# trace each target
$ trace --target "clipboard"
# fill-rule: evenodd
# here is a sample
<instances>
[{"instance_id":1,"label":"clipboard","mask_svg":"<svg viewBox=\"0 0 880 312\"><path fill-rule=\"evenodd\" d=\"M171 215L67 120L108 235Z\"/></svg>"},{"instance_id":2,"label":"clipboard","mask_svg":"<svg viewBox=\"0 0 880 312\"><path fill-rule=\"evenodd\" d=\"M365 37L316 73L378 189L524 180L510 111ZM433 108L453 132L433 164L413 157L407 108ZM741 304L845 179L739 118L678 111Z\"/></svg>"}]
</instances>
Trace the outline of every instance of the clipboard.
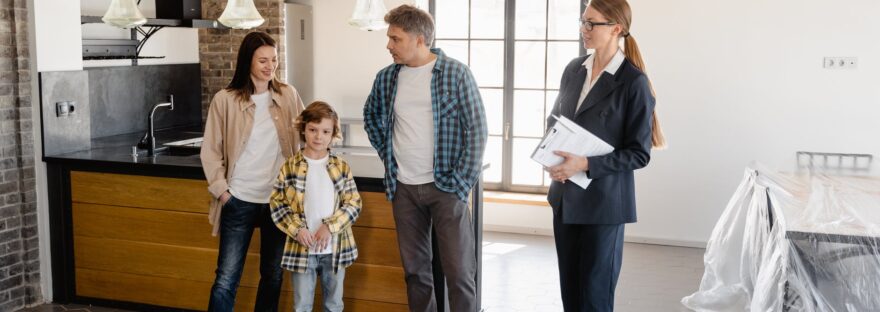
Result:
<instances>
[{"instance_id":1,"label":"clipboard","mask_svg":"<svg viewBox=\"0 0 880 312\"><path fill-rule=\"evenodd\" d=\"M615 148L606 142L567 118L563 116L552 116L557 121L553 127L549 129L531 155L531 159L546 167L551 167L559 164L563 162L564 158L553 153L555 151L565 151L583 157L600 156L613 152ZM584 189L586 189L590 183L591 179L587 178L586 172L580 172L567 179Z\"/></svg>"}]
</instances>

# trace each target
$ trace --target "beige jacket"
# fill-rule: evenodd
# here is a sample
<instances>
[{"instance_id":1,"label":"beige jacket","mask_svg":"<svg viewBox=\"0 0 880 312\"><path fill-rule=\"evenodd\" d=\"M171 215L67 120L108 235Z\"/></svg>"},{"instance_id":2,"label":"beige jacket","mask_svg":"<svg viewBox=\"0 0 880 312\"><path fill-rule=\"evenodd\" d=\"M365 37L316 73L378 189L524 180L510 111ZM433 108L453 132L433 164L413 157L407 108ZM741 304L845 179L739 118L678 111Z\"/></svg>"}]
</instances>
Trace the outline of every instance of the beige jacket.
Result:
<instances>
[{"instance_id":1,"label":"beige jacket","mask_svg":"<svg viewBox=\"0 0 880 312\"><path fill-rule=\"evenodd\" d=\"M213 227L212 235L216 236L219 231L221 208L219 197L228 190L228 179L233 171L237 160L244 148L251 133L253 126L255 104L251 99L247 102L237 101L233 93L224 89L216 93L210 105L208 112L203 141L200 154L202 165L208 184L208 189L212 196L208 218ZM302 101L297 91L291 86L285 85L280 92L272 92L273 103L269 110L277 130L282 153L286 159L292 156L299 150L299 135L294 126L295 120L304 109Z\"/></svg>"}]
</instances>

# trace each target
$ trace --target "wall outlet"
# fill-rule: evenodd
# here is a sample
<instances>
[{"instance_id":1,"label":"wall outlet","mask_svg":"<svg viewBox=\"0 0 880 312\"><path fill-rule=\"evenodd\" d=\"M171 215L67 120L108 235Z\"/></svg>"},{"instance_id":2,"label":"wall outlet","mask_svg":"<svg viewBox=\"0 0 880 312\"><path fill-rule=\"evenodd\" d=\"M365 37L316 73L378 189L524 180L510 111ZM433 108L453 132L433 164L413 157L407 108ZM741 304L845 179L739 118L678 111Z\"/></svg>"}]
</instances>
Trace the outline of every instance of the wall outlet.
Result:
<instances>
[{"instance_id":1,"label":"wall outlet","mask_svg":"<svg viewBox=\"0 0 880 312\"><path fill-rule=\"evenodd\" d=\"M74 114L75 112L76 101L60 101L56 103L56 116L60 118L61 117L67 117Z\"/></svg>"},{"instance_id":2,"label":"wall outlet","mask_svg":"<svg viewBox=\"0 0 880 312\"><path fill-rule=\"evenodd\" d=\"M68 101L69 112L68 115L75 115L76 111L75 109L77 104L77 102L75 101Z\"/></svg>"},{"instance_id":3,"label":"wall outlet","mask_svg":"<svg viewBox=\"0 0 880 312\"><path fill-rule=\"evenodd\" d=\"M858 64L858 57L823 57L823 67L827 69L856 69Z\"/></svg>"}]
</instances>

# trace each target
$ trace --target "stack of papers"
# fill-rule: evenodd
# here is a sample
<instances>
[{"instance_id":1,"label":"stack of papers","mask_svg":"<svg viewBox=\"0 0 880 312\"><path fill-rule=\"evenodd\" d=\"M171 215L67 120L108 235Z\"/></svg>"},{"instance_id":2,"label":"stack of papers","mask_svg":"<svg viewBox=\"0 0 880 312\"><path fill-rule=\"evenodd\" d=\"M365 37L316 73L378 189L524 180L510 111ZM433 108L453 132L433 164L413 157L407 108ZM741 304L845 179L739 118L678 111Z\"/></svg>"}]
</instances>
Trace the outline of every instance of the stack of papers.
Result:
<instances>
[{"instance_id":1,"label":"stack of papers","mask_svg":"<svg viewBox=\"0 0 880 312\"><path fill-rule=\"evenodd\" d=\"M574 154L583 157L600 156L613 152L614 148L609 144L567 118L563 116L553 116L557 121L554 126L547 132L542 140L533 153L531 158L545 167L551 167L562 163L564 158L555 154L554 151L562 151ZM587 188L591 180L586 176L586 172L580 172L567 179L584 189Z\"/></svg>"}]
</instances>

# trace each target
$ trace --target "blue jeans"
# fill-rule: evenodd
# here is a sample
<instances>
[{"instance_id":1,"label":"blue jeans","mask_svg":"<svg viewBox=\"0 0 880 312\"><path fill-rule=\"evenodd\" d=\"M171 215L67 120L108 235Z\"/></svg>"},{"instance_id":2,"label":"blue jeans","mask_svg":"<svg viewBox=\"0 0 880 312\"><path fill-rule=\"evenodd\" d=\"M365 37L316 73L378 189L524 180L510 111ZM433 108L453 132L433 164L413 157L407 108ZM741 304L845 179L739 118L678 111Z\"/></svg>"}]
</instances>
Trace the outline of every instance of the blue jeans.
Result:
<instances>
[{"instance_id":1,"label":"blue jeans","mask_svg":"<svg viewBox=\"0 0 880 312\"><path fill-rule=\"evenodd\" d=\"M337 273L333 272L333 254L325 254L321 255L309 255L308 260L307 268L305 273L299 273L293 272L292 276L294 292L294 308L295 312L311 312L313 308L316 280L317 275L321 276L322 295L324 300L323 311L328 312L338 312L343 311L344 305L342 300L343 290L343 284L345 273L345 268L340 267Z\"/></svg>"},{"instance_id":2,"label":"blue jeans","mask_svg":"<svg viewBox=\"0 0 880 312\"><path fill-rule=\"evenodd\" d=\"M277 228L271 219L268 204L260 204L243 201L231 196L222 209L220 223L220 242L215 281L212 287L208 311L233 311L237 291L241 277L248 248L254 229L257 225L261 228L260 269L260 279L254 311L277 311L283 274L283 270L280 266L286 236Z\"/></svg>"}]
</instances>

